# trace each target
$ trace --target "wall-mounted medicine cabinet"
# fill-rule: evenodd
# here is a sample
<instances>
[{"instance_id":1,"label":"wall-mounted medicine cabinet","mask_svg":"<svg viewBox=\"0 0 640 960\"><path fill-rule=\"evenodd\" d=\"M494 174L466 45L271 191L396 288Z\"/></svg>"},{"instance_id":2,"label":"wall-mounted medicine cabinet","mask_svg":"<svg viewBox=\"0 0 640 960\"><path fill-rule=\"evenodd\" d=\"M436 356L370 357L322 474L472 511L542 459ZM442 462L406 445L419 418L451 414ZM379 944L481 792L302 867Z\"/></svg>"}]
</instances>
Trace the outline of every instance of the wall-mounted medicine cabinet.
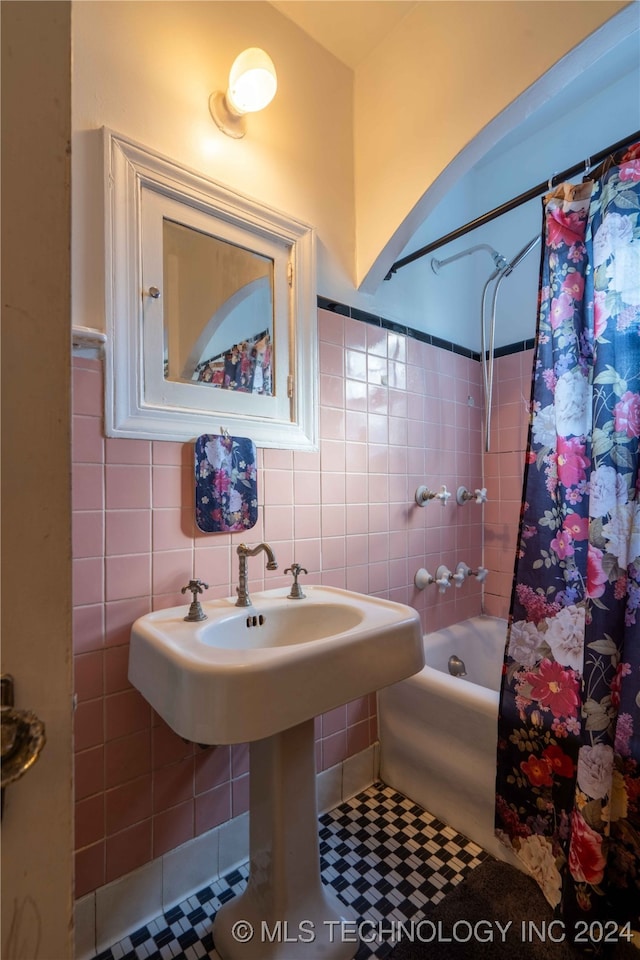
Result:
<instances>
[{"instance_id":1,"label":"wall-mounted medicine cabinet","mask_svg":"<svg viewBox=\"0 0 640 960\"><path fill-rule=\"evenodd\" d=\"M106 225L106 303L107 311L105 427L108 436L185 441L224 429L231 434L249 436L258 446L308 450L317 448L318 385L314 230L309 226L227 188L105 128L104 133Z\"/></svg>"}]
</instances>

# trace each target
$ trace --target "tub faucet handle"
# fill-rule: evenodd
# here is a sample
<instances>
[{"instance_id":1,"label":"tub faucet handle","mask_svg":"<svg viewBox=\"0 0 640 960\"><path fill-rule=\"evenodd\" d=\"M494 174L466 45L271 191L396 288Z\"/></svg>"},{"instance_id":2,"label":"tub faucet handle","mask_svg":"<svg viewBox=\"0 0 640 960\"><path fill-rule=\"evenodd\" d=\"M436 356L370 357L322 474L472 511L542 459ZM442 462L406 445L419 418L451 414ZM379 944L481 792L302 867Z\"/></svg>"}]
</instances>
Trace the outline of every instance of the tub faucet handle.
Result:
<instances>
[{"instance_id":1,"label":"tub faucet handle","mask_svg":"<svg viewBox=\"0 0 640 960\"><path fill-rule=\"evenodd\" d=\"M444 507L451 496L451 493L447 490L446 485L442 485L439 492L435 492L424 485L420 485L415 492L415 500L418 505L423 507L427 504L429 500L436 499L440 500L441 503Z\"/></svg>"},{"instance_id":2,"label":"tub faucet handle","mask_svg":"<svg viewBox=\"0 0 640 960\"><path fill-rule=\"evenodd\" d=\"M478 582L482 583L486 578L489 571L487 568L480 566L475 573L476 578Z\"/></svg>"},{"instance_id":3,"label":"tub faucet handle","mask_svg":"<svg viewBox=\"0 0 640 960\"><path fill-rule=\"evenodd\" d=\"M456 500L459 505L463 505L469 501L474 501L478 504L484 504L487 500L487 488L475 489L474 493L472 493L464 486L460 486L457 491Z\"/></svg>"},{"instance_id":4,"label":"tub faucet handle","mask_svg":"<svg viewBox=\"0 0 640 960\"><path fill-rule=\"evenodd\" d=\"M438 587L439 593L444 594L447 589L451 588L452 583L451 582L453 575L451 571L444 565L440 565L436 572L435 582Z\"/></svg>"},{"instance_id":5,"label":"tub faucet handle","mask_svg":"<svg viewBox=\"0 0 640 960\"><path fill-rule=\"evenodd\" d=\"M446 485L441 485L440 492L436 494L436 499L439 499L443 507L446 506L447 502L451 496L451 492L447 489Z\"/></svg>"},{"instance_id":6,"label":"tub faucet handle","mask_svg":"<svg viewBox=\"0 0 640 960\"><path fill-rule=\"evenodd\" d=\"M465 581L471 571L469 567L463 561L457 564L455 573L452 576L452 580L456 588L460 588Z\"/></svg>"}]
</instances>

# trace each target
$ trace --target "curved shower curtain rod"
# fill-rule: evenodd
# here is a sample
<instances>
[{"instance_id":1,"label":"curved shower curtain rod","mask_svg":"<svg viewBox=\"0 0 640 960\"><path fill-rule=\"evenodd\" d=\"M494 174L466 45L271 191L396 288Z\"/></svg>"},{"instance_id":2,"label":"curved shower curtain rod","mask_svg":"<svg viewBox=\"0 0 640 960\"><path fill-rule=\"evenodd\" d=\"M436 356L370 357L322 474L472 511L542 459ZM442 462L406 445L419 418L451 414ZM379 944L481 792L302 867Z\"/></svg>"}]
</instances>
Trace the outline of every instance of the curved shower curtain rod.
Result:
<instances>
[{"instance_id":1,"label":"curved shower curtain rod","mask_svg":"<svg viewBox=\"0 0 640 960\"><path fill-rule=\"evenodd\" d=\"M393 263L384 280L388 280L401 268L425 256L435 250L485 224L549 190L555 185L579 173L593 168L613 154L635 142L640 140L640 130L613 144L596 154L553 176L547 181L543 181L534 187L460 227Z\"/></svg>"}]
</instances>

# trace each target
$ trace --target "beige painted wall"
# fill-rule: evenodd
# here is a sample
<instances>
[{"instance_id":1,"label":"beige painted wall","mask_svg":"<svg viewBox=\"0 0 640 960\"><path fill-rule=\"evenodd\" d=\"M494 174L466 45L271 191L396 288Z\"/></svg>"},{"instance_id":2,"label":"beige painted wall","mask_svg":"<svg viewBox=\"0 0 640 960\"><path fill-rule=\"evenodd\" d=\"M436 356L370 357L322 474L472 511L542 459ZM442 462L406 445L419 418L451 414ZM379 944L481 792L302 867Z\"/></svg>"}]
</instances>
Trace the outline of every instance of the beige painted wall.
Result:
<instances>
[{"instance_id":1,"label":"beige painted wall","mask_svg":"<svg viewBox=\"0 0 640 960\"><path fill-rule=\"evenodd\" d=\"M356 192L357 280L360 285L386 243L450 161L504 108L567 53L628 3L615 0L590 0L581 3L564 0L458 0L417 4L390 35L357 69L355 76L355 178Z\"/></svg>"},{"instance_id":2,"label":"beige painted wall","mask_svg":"<svg viewBox=\"0 0 640 960\"><path fill-rule=\"evenodd\" d=\"M193 2L189 0L129 0L125 2L76 0L73 4L73 199L74 323L104 328L101 147L99 129L104 125L226 185L316 227L321 248L328 251L336 283L352 284L354 255L352 72L266 2ZM214 124L207 109L210 92L225 87L234 56L250 45L262 46L274 58L280 83L276 99L261 113L248 118L249 133L242 141L227 138ZM328 258L321 253L321 271Z\"/></svg>"},{"instance_id":3,"label":"beige painted wall","mask_svg":"<svg viewBox=\"0 0 640 960\"><path fill-rule=\"evenodd\" d=\"M103 328L101 148L98 130L103 124L219 181L317 227L319 243L318 290L322 294L373 310L376 285L371 279L358 296L357 290L378 258L403 224L406 235L409 215L452 159L497 115L554 64L625 5L627 0L464 0L418 3L354 73L266 2L217 0L129 0L125 2L75 0L73 7L73 202L74 322ZM233 57L247 45L262 45L275 60L279 79L278 96L263 113L249 117L249 133L243 141L233 141L216 130L207 111L210 91L224 86Z\"/></svg>"},{"instance_id":4,"label":"beige painted wall","mask_svg":"<svg viewBox=\"0 0 640 960\"><path fill-rule=\"evenodd\" d=\"M69 147L71 127L70 80L71 47L70 6L69 2L2 2L2 671L14 675L16 708L32 710L45 723L47 742L39 759L24 777L6 789L2 831L2 955L5 960L61 960L72 956L72 736L70 452L70 226Z\"/></svg>"}]
</instances>

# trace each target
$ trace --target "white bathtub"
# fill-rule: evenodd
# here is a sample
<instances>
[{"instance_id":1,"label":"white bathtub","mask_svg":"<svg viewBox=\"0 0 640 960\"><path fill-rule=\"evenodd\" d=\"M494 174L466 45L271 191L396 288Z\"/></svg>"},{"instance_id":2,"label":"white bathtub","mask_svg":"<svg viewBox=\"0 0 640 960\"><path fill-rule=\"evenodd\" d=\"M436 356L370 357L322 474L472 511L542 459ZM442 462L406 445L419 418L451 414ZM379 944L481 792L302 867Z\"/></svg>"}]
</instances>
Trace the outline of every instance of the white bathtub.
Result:
<instances>
[{"instance_id":1,"label":"white bathtub","mask_svg":"<svg viewBox=\"0 0 640 960\"><path fill-rule=\"evenodd\" d=\"M480 616L424 636L426 666L416 675L378 692L379 732L381 747L381 780L418 803L429 812L500 859L516 864L516 857L494 836L494 810L498 701L507 626L506 620ZM463 678L450 675L447 664L452 653L464 660L467 676Z\"/></svg>"}]
</instances>

